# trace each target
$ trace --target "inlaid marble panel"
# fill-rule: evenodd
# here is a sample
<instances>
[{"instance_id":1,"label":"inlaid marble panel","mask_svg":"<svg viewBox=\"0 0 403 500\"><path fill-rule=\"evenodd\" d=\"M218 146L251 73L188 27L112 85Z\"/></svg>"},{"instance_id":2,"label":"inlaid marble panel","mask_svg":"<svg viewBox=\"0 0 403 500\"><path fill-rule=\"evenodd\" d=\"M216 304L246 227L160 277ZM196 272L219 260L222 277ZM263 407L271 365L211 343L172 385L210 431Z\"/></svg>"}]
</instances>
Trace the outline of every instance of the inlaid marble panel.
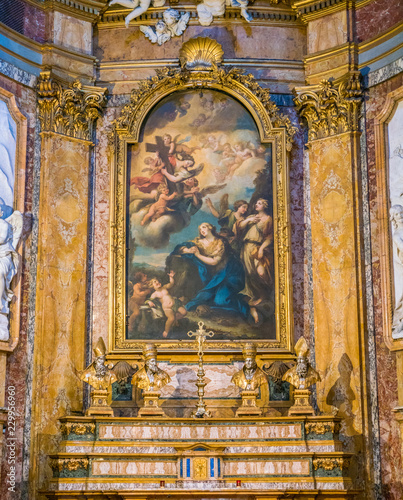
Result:
<instances>
[{"instance_id":1,"label":"inlaid marble panel","mask_svg":"<svg viewBox=\"0 0 403 500\"><path fill-rule=\"evenodd\" d=\"M300 460L286 461L278 460L272 461L268 460L256 461L247 461L241 460L232 462L228 461L225 462L224 477L233 476L245 476L268 475L309 475L309 460Z\"/></svg>"},{"instance_id":2,"label":"inlaid marble panel","mask_svg":"<svg viewBox=\"0 0 403 500\"><path fill-rule=\"evenodd\" d=\"M100 439L121 439L150 440L231 440L235 437L238 439L251 440L278 439L286 439L290 438L297 439L301 439L301 425L285 424L257 425L253 426L247 425L194 425L190 426L176 425L166 425L162 426L154 425L105 425L101 424L99 428L99 435Z\"/></svg>"},{"instance_id":3,"label":"inlaid marble panel","mask_svg":"<svg viewBox=\"0 0 403 500\"><path fill-rule=\"evenodd\" d=\"M177 462L151 462L129 461L93 461L92 466L92 475L105 475L109 476L114 475L123 475L128 476L133 475L140 476L157 475L155 476L177 475Z\"/></svg>"}]
</instances>

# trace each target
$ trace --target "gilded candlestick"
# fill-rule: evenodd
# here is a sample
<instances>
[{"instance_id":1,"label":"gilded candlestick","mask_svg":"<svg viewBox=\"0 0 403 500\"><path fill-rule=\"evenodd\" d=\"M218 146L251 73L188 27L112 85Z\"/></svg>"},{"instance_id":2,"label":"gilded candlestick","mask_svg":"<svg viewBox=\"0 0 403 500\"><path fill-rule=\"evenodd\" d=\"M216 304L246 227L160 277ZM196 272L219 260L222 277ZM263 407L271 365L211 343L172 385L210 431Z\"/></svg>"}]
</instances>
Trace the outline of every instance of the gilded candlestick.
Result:
<instances>
[{"instance_id":1,"label":"gilded candlestick","mask_svg":"<svg viewBox=\"0 0 403 500\"><path fill-rule=\"evenodd\" d=\"M197 374L197 380L196 385L198 389L198 395L199 399L196 406L196 410L192 413L192 417L197 418L210 418L211 414L209 410L207 410L206 405L204 401L204 387L206 386L206 382L204 380L204 376L205 374L203 364L203 347L207 337L213 337L214 335L213 331L207 332L205 329L203 321L198 323L199 329L195 332L190 331L186 334L190 337L196 337L197 342L198 346L199 366Z\"/></svg>"}]
</instances>

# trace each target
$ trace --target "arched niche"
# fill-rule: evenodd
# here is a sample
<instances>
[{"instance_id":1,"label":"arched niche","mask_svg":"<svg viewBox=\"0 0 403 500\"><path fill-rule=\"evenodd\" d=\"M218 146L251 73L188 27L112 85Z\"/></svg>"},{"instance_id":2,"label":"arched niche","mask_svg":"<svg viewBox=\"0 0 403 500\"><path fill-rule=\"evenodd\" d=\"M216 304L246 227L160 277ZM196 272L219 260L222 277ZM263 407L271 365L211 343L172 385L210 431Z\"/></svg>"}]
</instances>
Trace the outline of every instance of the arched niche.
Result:
<instances>
[{"instance_id":1,"label":"arched niche","mask_svg":"<svg viewBox=\"0 0 403 500\"><path fill-rule=\"evenodd\" d=\"M225 69L216 62L195 61L182 57L180 69L165 69L158 71L156 76L139 84L138 88L132 91L130 103L124 107L112 130L110 137L114 153L114 166L112 175L110 262L110 352L116 354L139 352L146 342L156 342L160 351L175 353L186 352L194 347L183 331L181 339L173 335L163 339L160 335L147 334L141 339L138 334L131 338L127 337L128 307L128 233L129 171L132 167L127 157L134 148L140 151L144 141L148 121L164 102L174 102L176 98L186 101L196 96L217 94L242 109L254 124L256 136L264 148L269 148L271 153L270 173L272 185L273 245L273 264L274 274L273 285L274 305L272 314L275 322L274 333L265 337L266 330L260 324L255 330L256 334L246 334L246 326L242 334L231 337L231 328L222 327L217 336L207 342L207 348L212 352L232 352L239 351L243 342L251 340L261 352L289 353L292 348L293 319L292 312L291 258L290 239L289 190L287 151L291 148L292 138L295 131L288 118L281 115L270 98L269 91L260 87L251 75L245 75L237 69ZM218 332L207 320L206 328ZM165 134L162 127L155 135ZM186 323L194 329L194 315L191 323Z\"/></svg>"}]
</instances>

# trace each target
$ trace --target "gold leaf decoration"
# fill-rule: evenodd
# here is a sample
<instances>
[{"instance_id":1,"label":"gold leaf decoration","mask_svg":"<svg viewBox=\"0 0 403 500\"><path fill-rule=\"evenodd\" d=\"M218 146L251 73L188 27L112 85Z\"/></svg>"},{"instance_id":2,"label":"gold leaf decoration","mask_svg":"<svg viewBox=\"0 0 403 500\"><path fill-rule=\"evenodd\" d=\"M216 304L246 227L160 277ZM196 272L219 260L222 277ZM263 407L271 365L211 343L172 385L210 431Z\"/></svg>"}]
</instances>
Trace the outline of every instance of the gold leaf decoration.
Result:
<instances>
[{"instance_id":1,"label":"gold leaf decoration","mask_svg":"<svg viewBox=\"0 0 403 500\"><path fill-rule=\"evenodd\" d=\"M318 85L296 88L295 92L297 95L294 99L298 111L301 117L307 120L308 127L308 135L309 141L320 139L349 131L353 132L359 130L359 123L362 98L361 77L360 72L353 72L349 74L337 85L328 80L324 80Z\"/></svg>"},{"instance_id":2,"label":"gold leaf decoration","mask_svg":"<svg viewBox=\"0 0 403 500\"><path fill-rule=\"evenodd\" d=\"M216 40L205 37L199 37L190 40L183 45L179 54L179 58L181 67L192 71L211 69L214 65L218 65L222 63L224 53L222 47Z\"/></svg>"},{"instance_id":3,"label":"gold leaf decoration","mask_svg":"<svg viewBox=\"0 0 403 500\"><path fill-rule=\"evenodd\" d=\"M78 139L91 141L94 123L101 115L106 104L106 88L101 88L85 86L77 79L66 88L67 83L56 80L52 75L50 71L45 71L40 74L37 90L39 111L39 118L42 132L52 132Z\"/></svg>"},{"instance_id":4,"label":"gold leaf decoration","mask_svg":"<svg viewBox=\"0 0 403 500\"><path fill-rule=\"evenodd\" d=\"M342 457L335 458L318 458L313 460L313 466L316 471L321 468L327 471L330 471L338 468L342 470L348 468L350 464L350 458Z\"/></svg>"}]
</instances>

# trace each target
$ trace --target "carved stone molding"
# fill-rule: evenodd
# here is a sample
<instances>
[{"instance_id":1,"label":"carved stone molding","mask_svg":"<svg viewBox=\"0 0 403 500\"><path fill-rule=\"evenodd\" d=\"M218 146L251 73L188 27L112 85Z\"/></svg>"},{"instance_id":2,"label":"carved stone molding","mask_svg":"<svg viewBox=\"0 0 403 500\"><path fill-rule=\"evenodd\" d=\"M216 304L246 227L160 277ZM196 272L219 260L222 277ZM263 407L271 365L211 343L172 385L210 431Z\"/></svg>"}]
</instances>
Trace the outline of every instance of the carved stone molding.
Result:
<instances>
[{"instance_id":1,"label":"carved stone molding","mask_svg":"<svg viewBox=\"0 0 403 500\"><path fill-rule=\"evenodd\" d=\"M39 117L42 132L52 132L77 139L91 141L94 123L101 115L106 103L106 89L102 88L86 86L77 80L70 84L67 88L64 82L58 81L53 78L50 71L45 71L40 74L37 90L38 95Z\"/></svg>"},{"instance_id":2,"label":"carved stone molding","mask_svg":"<svg viewBox=\"0 0 403 500\"><path fill-rule=\"evenodd\" d=\"M305 118L308 124L308 135L309 141L320 139L346 132L354 132L359 130L359 121L361 109L362 95L362 90L359 72L353 72L337 84L325 79L318 85L294 88L296 96L294 100L298 111L301 117Z\"/></svg>"}]
</instances>

